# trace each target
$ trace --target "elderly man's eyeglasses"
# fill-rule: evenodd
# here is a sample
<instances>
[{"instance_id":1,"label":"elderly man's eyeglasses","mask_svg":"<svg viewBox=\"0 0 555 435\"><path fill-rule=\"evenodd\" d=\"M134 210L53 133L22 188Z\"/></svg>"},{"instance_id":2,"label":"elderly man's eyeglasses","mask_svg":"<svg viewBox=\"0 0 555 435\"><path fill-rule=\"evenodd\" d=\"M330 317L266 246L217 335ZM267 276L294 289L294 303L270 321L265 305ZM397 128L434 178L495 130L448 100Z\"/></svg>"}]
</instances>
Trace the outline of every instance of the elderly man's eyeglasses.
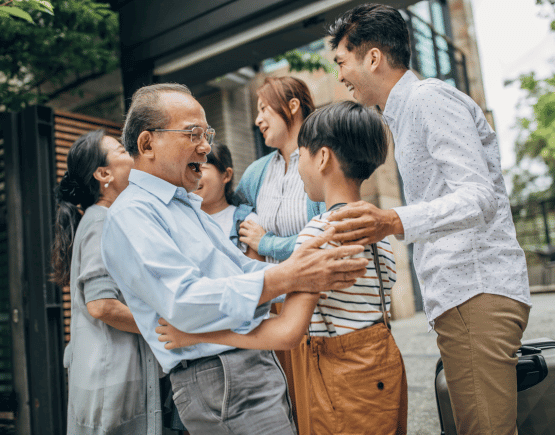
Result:
<instances>
[{"instance_id":1,"label":"elderly man's eyeglasses","mask_svg":"<svg viewBox=\"0 0 555 435\"><path fill-rule=\"evenodd\" d=\"M178 132L190 134L190 139L193 144L199 144L204 136L209 145L212 145L216 133L213 128L209 128L205 131L202 127L195 127L189 130L165 129L159 129L155 128L147 129L147 131L158 132Z\"/></svg>"}]
</instances>

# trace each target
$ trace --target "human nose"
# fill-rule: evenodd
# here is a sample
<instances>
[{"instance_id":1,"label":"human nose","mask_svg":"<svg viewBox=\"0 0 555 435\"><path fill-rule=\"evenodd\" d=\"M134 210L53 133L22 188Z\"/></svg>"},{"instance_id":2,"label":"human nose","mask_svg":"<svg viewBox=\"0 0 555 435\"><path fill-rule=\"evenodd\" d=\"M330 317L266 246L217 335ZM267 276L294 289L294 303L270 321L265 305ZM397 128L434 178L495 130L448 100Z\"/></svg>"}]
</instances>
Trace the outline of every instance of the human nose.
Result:
<instances>
[{"instance_id":1,"label":"human nose","mask_svg":"<svg viewBox=\"0 0 555 435\"><path fill-rule=\"evenodd\" d=\"M338 79L340 83L343 83L344 82L344 78L342 74L341 68L338 68Z\"/></svg>"},{"instance_id":2,"label":"human nose","mask_svg":"<svg viewBox=\"0 0 555 435\"><path fill-rule=\"evenodd\" d=\"M197 152L200 154L209 154L211 151L211 146L208 141L206 137L206 135L203 135L201 141L197 147Z\"/></svg>"},{"instance_id":3,"label":"human nose","mask_svg":"<svg viewBox=\"0 0 555 435\"><path fill-rule=\"evenodd\" d=\"M261 112L258 112L257 116L255 120L255 126L256 124L259 128L261 123L262 123L262 119Z\"/></svg>"}]
</instances>

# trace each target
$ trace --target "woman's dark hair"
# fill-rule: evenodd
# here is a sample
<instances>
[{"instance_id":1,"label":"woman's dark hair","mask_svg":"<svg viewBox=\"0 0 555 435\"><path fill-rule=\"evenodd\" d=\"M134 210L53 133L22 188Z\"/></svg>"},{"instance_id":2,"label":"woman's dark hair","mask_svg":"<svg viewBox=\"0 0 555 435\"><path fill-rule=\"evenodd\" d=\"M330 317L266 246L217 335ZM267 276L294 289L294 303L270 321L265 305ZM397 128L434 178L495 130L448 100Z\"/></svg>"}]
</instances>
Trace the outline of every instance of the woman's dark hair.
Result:
<instances>
[{"instance_id":1,"label":"woman's dark hair","mask_svg":"<svg viewBox=\"0 0 555 435\"><path fill-rule=\"evenodd\" d=\"M207 156L207 163L214 165L220 173L226 172L227 168L233 168L233 165L231 153L229 149L224 143L214 142L211 147L211 152ZM228 204L234 204L233 178L233 174L231 178L226 184L224 192L226 200Z\"/></svg>"},{"instance_id":2,"label":"woman's dark hair","mask_svg":"<svg viewBox=\"0 0 555 435\"><path fill-rule=\"evenodd\" d=\"M288 130L290 130L293 124L293 118L289 106L289 101L296 97L299 101L303 120L314 111L315 107L310 91L305 82L299 79L287 76L289 77L278 77L280 78L270 77L266 78L263 84L257 91L257 95L265 101L285 122Z\"/></svg>"},{"instance_id":3,"label":"woman's dark hair","mask_svg":"<svg viewBox=\"0 0 555 435\"><path fill-rule=\"evenodd\" d=\"M362 181L368 178L376 168L385 162L388 149L388 137L386 128L380 115L373 110L351 101L336 102L317 110L306 119L301 127L298 138L298 147L306 147L309 151L310 155L314 155L320 149L325 146L331 149L339 161L342 170L346 178Z\"/></svg>"},{"instance_id":4,"label":"woman's dark hair","mask_svg":"<svg viewBox=\"0 0 555 435\"><path fill-rule=\"evenodd\" d=\"M362 59L371 48L377 48L386 54L390 67L410 69L411 48L408 28L404 19L398 10L390 6L378 4L367 3L358 6L348 11L336 20L328 29L328 33L331 37L330 43L333 50L335 50L343 38L347 38L346 48L350 51L355 50L356 57Z\"/></svg>"},{"instance_id":5,"label":"woman's dark hair","mask_svg":"<svg viewBox=\"0 0 555 435\"><path fill-rule=\"evenodd\" d=\"M101 143L105 135L105 130L96 130L80 136L70 147L67 157L67 170L59 184L54 191L57 204L57 209L55 221L55 235L52 250L52 262L53 272L50 279L61 287L68 285L73 245L76 230L81 218L82 214L88 207L97 202L100 196L100 184L93 176L98 167L107 166L107 152L101 148Z\"/></svg>"}]
</instances>

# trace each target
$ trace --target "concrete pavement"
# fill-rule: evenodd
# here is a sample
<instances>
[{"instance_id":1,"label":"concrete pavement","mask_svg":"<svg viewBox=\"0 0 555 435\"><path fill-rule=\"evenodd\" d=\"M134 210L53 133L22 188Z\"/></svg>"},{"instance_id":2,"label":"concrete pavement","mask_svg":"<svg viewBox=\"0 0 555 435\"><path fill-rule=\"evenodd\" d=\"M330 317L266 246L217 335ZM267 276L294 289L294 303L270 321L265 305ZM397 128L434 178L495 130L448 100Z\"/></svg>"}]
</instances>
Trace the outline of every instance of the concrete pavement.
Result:
<instances>
[{"instance_id":1,"label":"concrete pavement","mask_svg":"<svg viewBox=\"0 0 555 435\"><path fill-rule=\"evenodd\" d=\"M408 422L408 435L440 435L440 429L435 399L434 384L435 366L440 354L436 344L436 335L434 331L427 332L428 325L424 313L420 312L410 319L397 320L392 322L392 328L393 334L403 356L407 372L408 384L409 413ZM529 339L541 337L555 338L555 293L532 294L533 305L527 329L524 334L524 339Z\"/></svg>"}]
</instances>

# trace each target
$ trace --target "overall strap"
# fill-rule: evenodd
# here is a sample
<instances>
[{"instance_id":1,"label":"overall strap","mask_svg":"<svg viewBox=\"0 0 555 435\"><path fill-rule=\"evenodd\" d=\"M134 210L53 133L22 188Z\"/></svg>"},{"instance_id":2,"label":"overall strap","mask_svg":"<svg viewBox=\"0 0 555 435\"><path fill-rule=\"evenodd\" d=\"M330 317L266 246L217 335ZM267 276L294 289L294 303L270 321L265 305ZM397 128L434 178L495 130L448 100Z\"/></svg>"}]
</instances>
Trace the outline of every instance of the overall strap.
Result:
<instances>
[{"instance_id":1,"label":"overall strap","mask_svg":"<svg viewBox=\"0 0 555 435\"><path fill-rule=\"evenodd\" d=\"M375 268L379 282L379 290L381 306L381 310L383 314L383 320L385 325L390 329L391 328L387 314L387 310L384 291L379 261L378 249L376 242L370 246L372 246L373 256Z\"/></svg>"}]
</instances>

